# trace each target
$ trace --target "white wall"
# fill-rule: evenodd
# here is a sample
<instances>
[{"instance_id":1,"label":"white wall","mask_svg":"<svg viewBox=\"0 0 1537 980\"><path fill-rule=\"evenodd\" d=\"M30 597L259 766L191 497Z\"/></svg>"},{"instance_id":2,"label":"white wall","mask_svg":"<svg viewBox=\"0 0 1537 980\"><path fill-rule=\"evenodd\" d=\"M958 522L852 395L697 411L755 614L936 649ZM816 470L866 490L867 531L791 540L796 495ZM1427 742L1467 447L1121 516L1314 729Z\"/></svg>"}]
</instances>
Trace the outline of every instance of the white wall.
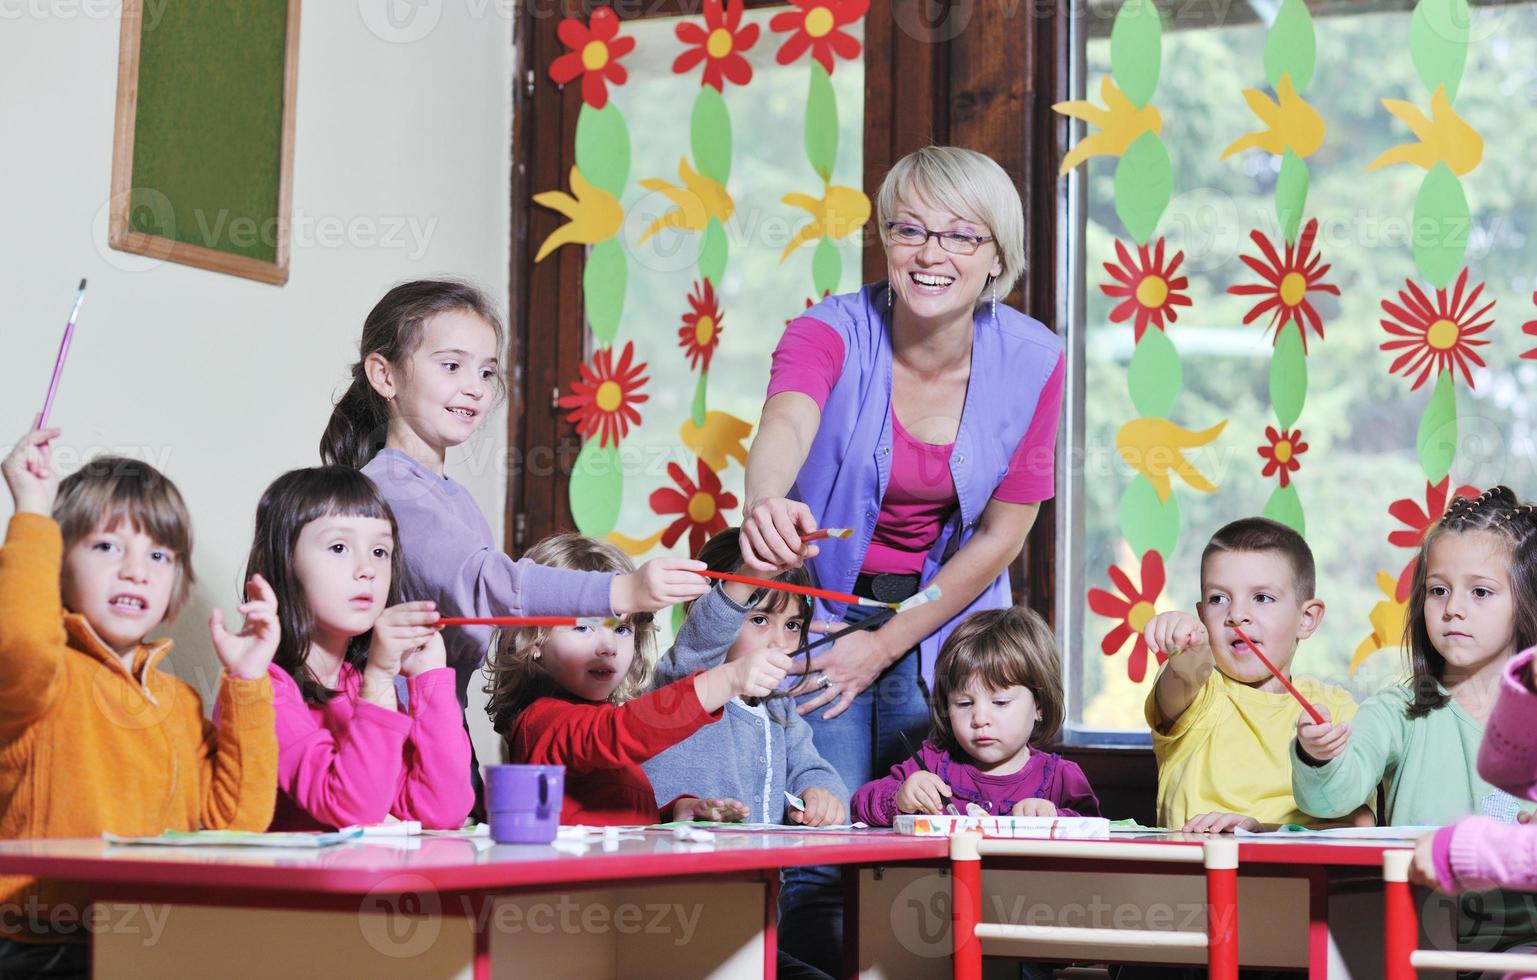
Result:
<instances>
[{"instance_id":1,"label":"white wall","mask_svg":"<svg viewBox=\"0 0 1537 980\"><path fill-rule=\"evenodd\" d=\"M0 438L8 447L39 410L75 284L84 275L91 284L52 421L65 431L56 451L76 459L110 450L151 460L179 485L193 511L199 584L193 602L173 627L172 669L209 692L219 674L203 626L211 605L234 606L259 493L281 470L318 463L316 445L355 350L364 314L392 283L446 273L473 278L504 303L508 288L512 31L508 4L432 0L424 4L379 0L307 0L300 36L290 280L282 288L111 251L106 238L120 21L120 3L103 0L0 0L0 172L4 175L0 233ZM475 464L451 461L450 473L469 485L501 538L505 420L499 412L467 448ZM0 493L0 522L11 514L9 496ZM398 27L385 18L387 4L396 4ZM149 16L165 0L145 0Z\"/></svg>"}]
</instances>

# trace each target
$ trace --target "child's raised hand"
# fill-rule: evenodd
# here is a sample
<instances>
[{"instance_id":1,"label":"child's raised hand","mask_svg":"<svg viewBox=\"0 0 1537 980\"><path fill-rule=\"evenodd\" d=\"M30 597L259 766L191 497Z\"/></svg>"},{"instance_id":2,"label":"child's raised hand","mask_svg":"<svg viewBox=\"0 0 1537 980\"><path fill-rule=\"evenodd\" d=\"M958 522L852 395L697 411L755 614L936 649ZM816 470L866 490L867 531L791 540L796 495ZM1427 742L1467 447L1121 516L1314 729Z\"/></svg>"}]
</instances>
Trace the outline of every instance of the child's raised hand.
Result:
<instances>
[{"instance_id":1,"label":"child's raised hand","mask_svg":"<svg viewBox=\"0 0 1537 980\"><path fill-rule=\"evenodd\" d=\"M628 615L640 612L653 612L697 598L709 590L710 581L698 573L707 569L706 563L695 560L665 557L648 561L635 573L616 575L612 582L610 596L612 610L618 615Z\"/></svg>"},{"instance_id":2,"label":"child's raised hand","mask_svg":"<svg viewBox=\"0 0 1537 980\"><path fill-rule=\"evenodd\" d=\"M422 645L409 650L402 656L399 671L402 676L409 677L417 676L430 670L446 667L446 649L441 632L434 632Z\"/></svg>"},{"instance_id":3,"label":"child's raised hand","mask_svg":"<svg viewBox=\"0 0 1537 980\"><path fill-rule=\"evenodd\" d=\"M367 661L367 669L391 677L401 672L402 662L407 654L423 646L439 629L437 622L439 618L434 601L420 601L397 604L385 610L375 623Z\"/></svg>"},{"instance_id":4,"label":"child's raised hand","mask_svg":"<svg viewBox=\"0 0 1537 980\"><path fill-rule=\"evenodd\" d=\"M13 499L16 512L50 515L57 493L59 480L52 464L49 442L60 435L61 430L52 428L43 430L34 429L28 432L17 442L0 467Z\"/></svg>"},{"instance_id":5,"label":"child's raised hand","mask_svg":"<svg viewBox=\"0 0 1537 980\"><path fill-rule=\"evenodd\" d=\"M1192 647L1203 648L1209 644L1208 632L1198 618L1186 612L1172 611L1155 615L1147 624L1144 630L1144 638L1154 652L1166 655Z\"/></svg>"},{"instance_id":6,"label":"child's raised hand","mask_svg":"<svg viewBox=\"0 0 1537 980\"><path fill-rule=\"evenodd\" d=\"M914 773L905 780L895 796L895 803L899 812L937 815L942 813L952 793L951 787L936 774L924 769Z\"/></svg>"},{"instance_id":7,"label":"child's raised hand","mask_svg":"<svg viewBox=\"0 0 1537 980\"><path fill-rule=\"evenodd\" d=\"M674 805L674 820L682 822L697 821L730 822L744 822L751 812L744 804L732 798L705 798L684 797Z\"/></svg>"},{"instance_id":8,"label":"child's raised hand","mask_svg":"<svg viewBox=\"0 0 1537 980\"><path fill-rule=\"evenodd\" d=\"M847 819L847 810L842 801L833 793L820 787L808 787L800 795L805 805L804 811L790 807L789 822L812 827L820 827L845 823Z\"/></svg>"},{"instance_id":9,"label":"child's raised hand","mask_svg":"<svg viewBox=\"0 0 1537 980\"><path fill-rule=\"evenodd\" d=\"M1316 709L1326 718L1326 724L1315 724L1306 712L1301 713L1296 724L1298 743L1306 761L1322 764L1338 756L1347 748L1351 727L1344 723L1329 723L1331 717L1328 707L1317 704Z\"/></svg>"},{"instance_id":10,"label":"child's raised hand","mask_svg":"<svg viewBox=\"0 0 1537 980\"><path fill-rule=\"evenodd\" d=\"M278 619L278 603L274 592L262 575L252 575L246 586L247 601L236 609L245 621L237 634L229 632L224 623L223 611L217 607L210 612L209 627L216 654L227 673L234 677L245 679L257 679L265 675L278 647L281 634L281 625Z\"/></svg>"},{"instance_id":11,"label":"child's raised hand","mask_svg":"<svg viewBox=\"0 0 1537 980\"><path fill-rule=\"evenodd\" d=\"M1180 829L1184 832L1193 833L1231 833L1238 829L1254 832L1263 831L1263 825L1254 818L1241 814L1226 812L1209 812L1193 817Z\"/></svg>"},{"instance_id":12,"label":"child's raised hand","mask_svg":"<svg viewBox=\"0 0 1537 980\"><path fill-rule=\"evenodd\" d=\"M1030 798L1016 802L1011 811L1011 816L1040 817L1054 817L1058 813L1056 806L1048 800L1037 798Z\"/></svg>"},{"instance_id":13,"label":"child's raised hand","mask_svg":"<svg viewBox=\"0 0 1537 980\"><path fill-rule=\"evenodd\" d=\"M794 665L793 659L784 652L769 648L765 648L727 665L735 670L733 687L737 696L763 698L774 693Z\"/></svg>"}]
</instances>

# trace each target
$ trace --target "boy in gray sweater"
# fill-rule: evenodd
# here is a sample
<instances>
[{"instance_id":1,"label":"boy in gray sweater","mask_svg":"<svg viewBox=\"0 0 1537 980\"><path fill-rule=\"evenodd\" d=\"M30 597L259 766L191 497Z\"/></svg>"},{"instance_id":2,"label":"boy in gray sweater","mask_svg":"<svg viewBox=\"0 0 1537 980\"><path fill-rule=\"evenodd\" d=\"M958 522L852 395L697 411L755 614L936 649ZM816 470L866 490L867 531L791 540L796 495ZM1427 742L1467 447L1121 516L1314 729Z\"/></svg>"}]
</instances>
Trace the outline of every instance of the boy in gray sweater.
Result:
<instances>
[{"instance_id":1,"label":"boy in gray sweater","mask_svg":"<svg viewBox=\"0 0 1537 980\"><path fill-rule=\"evenodd\" d=\"M761 700L736 698L726 705L723 717L642 765L659 799L671 800L681 792L741 800L751 822L823 826L847 822L848 791L834 769L816 752L810 727L796 711L793 697ZM773 645L793 655L810 620L810 605L803 597L777 590L756 597L752 586L718 581L708 594L692 602L673 646L657 664L655 684L660 686ZM729 527L705 544L697 557L715 571L736 572L741 561L737 529ZM805 569L795 568L782 573L775 579L793 584L810 584ZM805 802L804 811L787 802L787 791Z\"/></svg>"}]
</instances>

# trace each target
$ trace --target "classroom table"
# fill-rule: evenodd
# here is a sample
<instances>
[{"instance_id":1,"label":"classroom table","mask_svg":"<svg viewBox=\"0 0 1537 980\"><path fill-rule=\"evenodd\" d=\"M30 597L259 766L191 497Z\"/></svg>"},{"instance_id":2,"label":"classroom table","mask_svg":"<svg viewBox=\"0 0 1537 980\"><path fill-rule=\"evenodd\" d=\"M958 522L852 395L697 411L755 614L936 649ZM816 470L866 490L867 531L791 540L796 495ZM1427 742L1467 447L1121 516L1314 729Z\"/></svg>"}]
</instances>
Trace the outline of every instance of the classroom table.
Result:
<instances>
[{"instance_id":1,"label":"classroom table","mask_svg":"<svg viewBox=\"0 0 1537 980\"><path fill-rule=\"evenodd\" d=\"M0 841L0 873L37 874L84 883L111 910L92 937L96 977L290 977L367 974L372 977L617 977L774 977L779 868L807 864L842 866L846 885L846 975L885 980L942 976L951 973L953 865L949 838L900 836L887 831L805 832L717 831L709 843L678 841L666 829L624 833L618 841L548 846L495 845L484 837L373 838L316 850L112 846L100 840ZM1199 860L1186 868L1144 859L1140 846L1201 850L1206 835L1145 834L1102 841L1041 841L1039 854L987 859L981 874L983 921L1088 926L1097 913L1111 927L1175 930L1202 929L1206 907ZM1330 931L1330 897L1352 889L1359 900L1342 927L1364 942L1376 969L1355 976L1380 976L1383 854L1411 841L1239 837L1237 841L1238 948L1241 965L1304 969L1313 977L1344 977ZM1004 942L994 954L1034 959L1102 961L1113 957L1100 945L1042 947ZM1138 957L1140 962L1199 963L1202 950Z\"/></svg>"},{"instance_id":2,"label":"classroom table","mask_svg":"<svg viewBox=\"0 0 1537 980\"><path fill-rule=\"evenodd\" d=\"M623 833L619 840L537 846L493 844L487 837L374 838L317 849L114 846L99 840L0 841L0 873L38 875L84 883L102 911L91 933L94 980L128 977L298 978L310 976L431 977L685 977L774 977L779 869L791 865L903 866L914 860L943 858L949 841L884 832L715 831L708 843L677 841L668 829Z\"/></svg>"}]
</instances>

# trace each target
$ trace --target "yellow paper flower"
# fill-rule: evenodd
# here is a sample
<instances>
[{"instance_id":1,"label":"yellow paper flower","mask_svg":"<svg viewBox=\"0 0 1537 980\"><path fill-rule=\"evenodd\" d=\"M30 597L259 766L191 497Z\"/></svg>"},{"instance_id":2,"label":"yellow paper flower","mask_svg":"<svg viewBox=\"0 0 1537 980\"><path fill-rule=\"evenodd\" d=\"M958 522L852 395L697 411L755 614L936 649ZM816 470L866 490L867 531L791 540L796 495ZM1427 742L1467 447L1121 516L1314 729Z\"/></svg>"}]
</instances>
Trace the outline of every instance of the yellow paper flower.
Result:
<instances>
[{"instance_id":1,"label":"yellow paper flower","mask_svg":"<svg viewBox=\"0 0 1537 980\"><path fill-rule=\"evenodd\" d=\"M723 411L708 411L703 427L696 427L690 419L686 419L680 429L680 436L684 445L705 461L711 469L720 472L726 468L728 458L734 458L745 467L747 459L747 449L744 443L752 431L753 425Z\"/></svg>"},{"instance_id":2,"label":"yellow paper flower","mask_svg":"<svg viewBox=\"0 0 1537 980\"><path fill-rule=\"evenodd\" d=\"M1202 431L1189 430L1164 418L1145 417L1126 422L1116 436L1117 449L1123 460L1149 480L1162 502L1167 502L1171 491L1171 470L1193 488L1203 492L1214 492L1216 488L1184 455L1184 450L1196 448L1213 442L1226 426L1226 419Z\"/></svg>"},{"instance_id":3,"label":"yellow paper flower","mask_svg":"<svg viewBox=\"0 0 1537 980\"><path fill-rule=\"evenodd\" d=\"M1221 159L1250 148L1256 147L1280 157L1288 147L1299 157L1307 157L1317 150L1324 138L1325 124L1318 112L1304 99L1296 93L1288 72L1283 74L1277 86L1277 99L1273 101L1258 89L1245 89L1242 93L1248 105L1264 125L1264 129L1247 134L1230 144L1221 155Z\"/></svg>"},{"instance_id":4,"label":"yellow paper flower","mask_svg":"<svg viewBox=\"0 0 1537 980\"><path fill-rule=\"evenodd\" d=\"M1053 105L1053 110L1069 117L1081 119L1101 130L1084 138L1067 153L1058 174L1064 175L1088 157L1096 155L1121 156L1138 137L1148 131L1161 132L1162 116L1152 104L1138 110L1115 84L1110 75L1102 77L1100 92L1106 108L1101 108L1086 100L1067 101Z\"/></svg>"},{"instance_id":5,"label":"yellow paper flower","mask_svg":"<svg viewBox=\"0 0 1537 980\"><path fill-rule=\"evenodd\" d=\"M542 243L535 257L536 263L556 249L569 243L596 244L614 237L622 226L624 215L620 203L610 192L590 184L577 167L572 166L569 181L574 197L561 191L549 191L533 195L534 202L563 214L570 220L555 231Z\"/></svg>"},{"instance_id":6,"label":"yellow paper flower","mask_svg":"<svg viewBox=\"0 0 1537 980\"><path fill-rule=\"evenodd\" d=\"M1348 673L1354 673L1372 654L1389 645L1398 646L1402 643L1407 614L1407 603L1396 600L1396 582L1394 576L1386 571L1379 571L1376 575L1376 583L1385 598L1374 605L1368 617L1373 631L1357 647L1348 668Z\"/></svg>"},{"instance_id":7,"label":"yellow paper flower","mask_svg":"<svg viewBox=\"0 0 1537 980\"><path fill-rule=\"evenodd\" d=\"M679 167L681 186L674 185L661 178L649 178L639 181L642 187L662 194L676 206L652 222L636 243L641 244L666 227L699 232L703 231L712 217L725 224L734 212L734 202L720 182L694 172L687 159L682 158Z\"/></svg>"},{"instance_id":8,"label":"yellow paper flower","mask_svg":"<svg viewBox=\"0 0 1537 980\"><path fill-rule=\"evenodd\" d=\"M1403 100L1383 99L1382 103L1388 111L1407 125L1419 141L1393 147L1381 154L1366 167L1367 172L1392 164L1409 163L1429 171L1439 162L1444 162L1456 175L1464 175L1476 167L1481 160L1484 144L1478 132L1455 112L1447 98L1444 85L1439 85L1431 97L1431 115L1428 119L1416 105Z\"/></svg>"},{"instance_id":9,"label":"yellow paper flower","mask_svg":"<svg viewBox=\"0 0 1537 980\"><path fill-rule=\"evenodd\" d=\"M871 207L869 198L860 190L845 186L827 184L822 200L813 199L807 194L791 193L782 198L782 203L805 210L811 215L812 220L800 229L782 252L781 262L803 244L824 238L841 239L857 231L869 220Z\"/></svg>"}]
</instances>

